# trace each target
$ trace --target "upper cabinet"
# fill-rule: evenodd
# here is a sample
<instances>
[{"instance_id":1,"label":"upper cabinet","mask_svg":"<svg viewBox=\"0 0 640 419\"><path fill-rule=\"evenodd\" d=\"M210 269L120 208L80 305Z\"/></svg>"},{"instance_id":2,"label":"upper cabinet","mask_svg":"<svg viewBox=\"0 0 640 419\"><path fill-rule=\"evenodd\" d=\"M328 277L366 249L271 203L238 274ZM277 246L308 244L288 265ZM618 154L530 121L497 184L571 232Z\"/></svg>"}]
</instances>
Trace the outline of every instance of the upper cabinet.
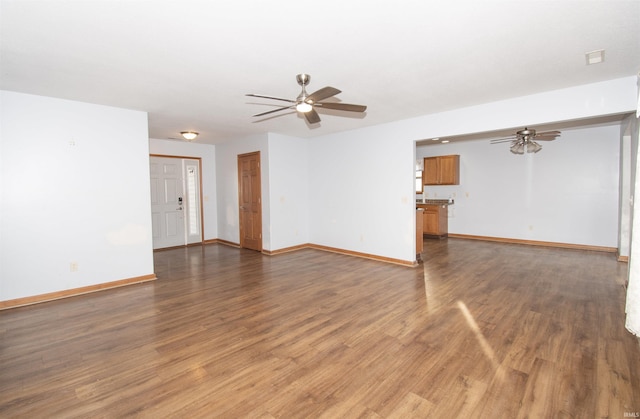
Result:
<instances>
[{"instance_id":1,"label":"upper cabinet","mask_svg":"<svg viewBox=\"0 0 640 419\"><path fill-rule=\"evenodd\" d=\"M445 156L424 157L424 185L459 185L459 155L447 155Z\"/></svg>"}]
</instances>

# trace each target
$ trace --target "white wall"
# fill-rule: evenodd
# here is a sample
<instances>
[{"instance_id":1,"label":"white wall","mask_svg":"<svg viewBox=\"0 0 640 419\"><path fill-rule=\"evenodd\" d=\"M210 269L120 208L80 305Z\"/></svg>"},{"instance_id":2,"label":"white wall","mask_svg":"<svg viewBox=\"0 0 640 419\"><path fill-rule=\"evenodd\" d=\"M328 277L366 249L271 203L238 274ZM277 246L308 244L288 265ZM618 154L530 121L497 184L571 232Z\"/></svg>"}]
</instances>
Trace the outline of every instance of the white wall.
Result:
<instances>
[{"instance_id":1,"label":"white wall","mask_svg":"<svg viewBox=\"0 0 640 419\"><path fill-rule=\"evenodd\" d=\"M309 243L309 208L315 203L311 199L313 192L309 183L309 140L275 134L269 134L269 170L270 192L270 222L268 229L271 239L269 250L278 250Z\"/></svg>"},{"instance_id":2,"label":"white wall","mask_svg":"<svg viewBox=\"0 0 640 419\"><path fill-rule=\"evenodd\" d=\"M460 186L426 186L424 196L431 198L455 198L455 203L449 210L449 233L610 247L616 248L618 244L618 218L620 163L620 125L612 125L578 129L564 130L556 141L540 142L544 149L534 154L514 155L509 150L509 142L491 145L488 140L423 146L417 148L417 157L451 154L460 154L461 174Z\"/></svg>"},{"instance_id":3,"label":"white wall","mask_svg":"<svg viewBox=\"0 0 640 419\"><path fill-rule=\"evenodd\" d=\"M261 156L261 182L262 204L263 250L272 250L270 243L271 239L268 227L271 223L270 202L269 157L269 151L268 134L235 139L216 146L217 199L218 211L218 238L230 242L240 244L239 232L238 183L237 156L241 154L259 151Z\"/></svg>"},{"instance_id":4,"label":"white wall","mask_svg":"<svg viewBox=\"0 0 640 419\"><path fill-rule=\"evenodd\" d=\"M401 137L409 136L415 140L517 128L561 121L577 120L592 117L625 113L634 111L637 103L636 90L636 76L628 77L552 91L495 102L394 122L376 127L375 131L383 135Z\"/></svg>"},{"instance_id":5,"label":"white wall","mask_svg":"<svg viewBox=\"0 0 640 419\"><path fill-rule=\"evenodd\" d=\"M309 242L309 218L308 203L309 199L308 162L309 151L308 140L270 133L265 135L244 138L217 145L216 152L218 187L219 238L234 243L239 243L238 182L237 155L257 151L261 152L261 184L263 220L262 218L263 250L280 250Z\"/></svg>"},{"instance_id":6,"label":"white wall","mask_svg":"<svg viewBox=\"0 0 640 419\"><path fill-rule=\"evenodd\" d=\"M171 140L150 139L149 143L150 147L150 153L169 156L200 158L202 165L202 172L201 176L203 189L202 194L204 236L204 240L212 240L218 238L218 222L217 203L216 158L215 154L216 150L214 145Z\"/></svg>"},{"instance_id":7,"label":"white wall","mask_svg":"<svg viewBox=\"0 0 640 419\"><path fill-rule=\"evenodd\" d=\"M414 144L411 138L398 133L391 135L371 129L362 129L311 139L310 154L310 205L311 243L410 262L415 261L415 207L413 178L414 174Z\"/></svg>"},{"instance_id":8,"label":"white wall","mask_svg":"<svg viewBox=\"0 0 640 419\"><path fill-rule=\"evenodd\" d=\"M2 192L0 230L0 300L7 300L144 276L153 274L152 240L149 185L149 151L146 113L38 96L2 91L0 95L1 154ZM71 272L71 263L77 263L77 271Z\"/></svg>"}]
</instances>

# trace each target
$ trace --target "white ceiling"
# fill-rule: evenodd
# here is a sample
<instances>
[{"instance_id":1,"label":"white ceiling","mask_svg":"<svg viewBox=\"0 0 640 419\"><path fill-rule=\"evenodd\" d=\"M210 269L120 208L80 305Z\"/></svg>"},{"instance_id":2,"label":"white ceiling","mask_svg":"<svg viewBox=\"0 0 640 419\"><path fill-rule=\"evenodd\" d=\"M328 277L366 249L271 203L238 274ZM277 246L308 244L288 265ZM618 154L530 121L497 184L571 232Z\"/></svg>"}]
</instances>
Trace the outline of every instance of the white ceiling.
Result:
<instances>
[{"instance_id":1,"label":"white ceiling","mask_svg":"<svg viewBox=\"0 0 640 419\"><path fill-rule=\"evenodd\" d=\"M434 1L324 0L319 2L242 0L227 1L157 0L66 1L0 0L1 89L57 97L149 112L149 133L152 138L176 138L184 129L200 131L199 142L215 144L239 136L265 132L275 132L298 137L310 137L545 91L634 75L640 70L640 1L541 1ZM345 112L319 111L323 122L311 127L295 113L283 112L269 118L252 118L253 114L270 110L281 102L245 97L248 92L294 99L300 91L294 76L302 72L311 74L309 93L328 85L343 90L337 97L344 102L369 105L364 117ZM605 63L586 66L585 52L605 48Z\"/></svg>"}]
</instances>

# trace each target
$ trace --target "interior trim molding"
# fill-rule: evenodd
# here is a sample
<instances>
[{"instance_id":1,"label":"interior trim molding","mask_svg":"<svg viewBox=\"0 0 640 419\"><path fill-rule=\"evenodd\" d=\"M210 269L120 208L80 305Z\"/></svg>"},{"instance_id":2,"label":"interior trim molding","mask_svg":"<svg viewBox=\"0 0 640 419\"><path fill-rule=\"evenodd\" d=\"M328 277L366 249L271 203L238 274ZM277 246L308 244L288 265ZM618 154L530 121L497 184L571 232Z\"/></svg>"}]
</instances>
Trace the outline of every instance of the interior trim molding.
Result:
<instances>
[{"instance_id":1,"label":"interior trim molding","mask_svg":"<svg viewBox=\"0 0 640 419\"><path fill-rule=\"evenodd\" d=\"M153 248L153 252L157 252L162 251L174 249L189 247L201 246L205 244L207 244L203 242L199 242L195 243L192 243L184 245L166 247L154 249Z\"/></svg>"},{"instance_id":2,"label":"interior trim molding","mask_svg":"<svg viewBox=\"0 0 640 419\"><path fill-rule=\"evenodd\" d=\"M359 252L347 250L325 246L313 244L309 244L307 247L309 248L331 252L345 255L352 256L374 260L383 262L395 264L407 267L415 267L419 265L417 261L409 261L381 256Z\"/></svg>"},{"instance_id":3,"label":"interior trim molding","mask_svg":"<svg viewBox=\"0 0 640 419\"><path fill-rule=\"evenodd\" d=\"M275 250L267 250L263 249L262 253L269 256L273 256L284 253L306 249L313 249L336 253L351 256L363 258L410 267L415 267L419 265L418 261L409 261L370 254L326 246L309 243L305 244L302 244ZM221 244L230 245L234 247L240 247L238 244L221 240L217 241Z\"/></svg>"},{"instance_id":4,"label":"interior trim molding","mask_svg":"<svg viewBox=\"0 0 640 419\"><path fill-rule=\"evenodd\" d=\"M565 243L527 240L486 236L481 236L449 233L447 237L454 238L488 241L544 247L553 247L569 249L595 251L613 253L617 253L618 249L611 247L584 245ZM270 256L274 256L280 254L309 248L374 260L410 267L415 267L419 265L419 261L409 261L342 249L310 243L307 243L274 250L263 249L261 253ZM241 244L221 239L206 239L203 244L220 244L238 248ZM621 262L628 262L628 257L618 255L617 260Z\"/></svg>"},{"instance_id":5,"label":"interior trim molding","mask_svg":"<svg viewBox=\"0 0 640 419\"><path fill-rule=\"evenodd\" d=\"M528 240L519 239L484 236L480 236L460 234L454 234L450 233L447 235L451 238L457 238L475 240L489 241L516 244L520 244L533 246L552 247L580 250L598 251L600 252L617 253L618 249L613 247L597 246L574 244L568 243L552 242Z\"/></svg>"},{"instance_id":6,"label":"interior trim molding","mask_svg":"<svg viewBox=\"0 0 640 419\"><path fill-rule=\"evenodd\" d=\"M274 251L263 249L262 253L268 255L276 255L290 252L300 250L307 248L308 248L312 245L308 243L304 244L289 247L275 250Z\"/></svg>"},{"instance_id":7,"label":"interior trim molding","mask_svg":"<svg viewBox=\"0 0 640 419\"><path fill-rule=\"evenodd\" d=\"M120 280L77 288L59 291L43 294L4 301L0 301L0 311L2 310L14 308L50 301L86 294L108 289L131 285L156 280L157 278L155 274L147 275Z\"/></svg>"},{"instance_id":8,"label":"interior trim molding","mask_svg":"<svg viewBox=\"0 0 640 419\"><path fill-rule=\"evenodd\" d=\"M223 244L224 245L233 247L238 248L240 248L240 244L238 243L233 242L221 239L215 239L215 243Z\"/></svg>"}]
</instances>

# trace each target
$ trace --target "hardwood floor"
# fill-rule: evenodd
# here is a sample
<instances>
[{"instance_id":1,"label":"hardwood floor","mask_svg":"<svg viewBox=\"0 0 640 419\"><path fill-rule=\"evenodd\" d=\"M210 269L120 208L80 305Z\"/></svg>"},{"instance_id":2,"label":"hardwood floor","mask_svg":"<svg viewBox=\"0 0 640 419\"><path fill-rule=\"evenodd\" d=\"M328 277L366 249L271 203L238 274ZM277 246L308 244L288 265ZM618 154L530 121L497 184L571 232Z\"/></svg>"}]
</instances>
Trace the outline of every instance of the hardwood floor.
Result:
<instances>
[{"instance_id":1,"label":"hardwood floor","mask_svg":"<svg viewBox=\"0 0 640 419\"><path fill-rule=\"evenodd\" d=\"M316 417L421 418L560 418L622 418L640 414L640 347L637 339L624 329L624 286L627 264L616 262L614 254L451 239L425 241L422 266L415 269L309 249L274 256L218 245L155 252L157 281L0 312L0 417L135 417L308 418Z\"/></svg>"}]
</instances>

